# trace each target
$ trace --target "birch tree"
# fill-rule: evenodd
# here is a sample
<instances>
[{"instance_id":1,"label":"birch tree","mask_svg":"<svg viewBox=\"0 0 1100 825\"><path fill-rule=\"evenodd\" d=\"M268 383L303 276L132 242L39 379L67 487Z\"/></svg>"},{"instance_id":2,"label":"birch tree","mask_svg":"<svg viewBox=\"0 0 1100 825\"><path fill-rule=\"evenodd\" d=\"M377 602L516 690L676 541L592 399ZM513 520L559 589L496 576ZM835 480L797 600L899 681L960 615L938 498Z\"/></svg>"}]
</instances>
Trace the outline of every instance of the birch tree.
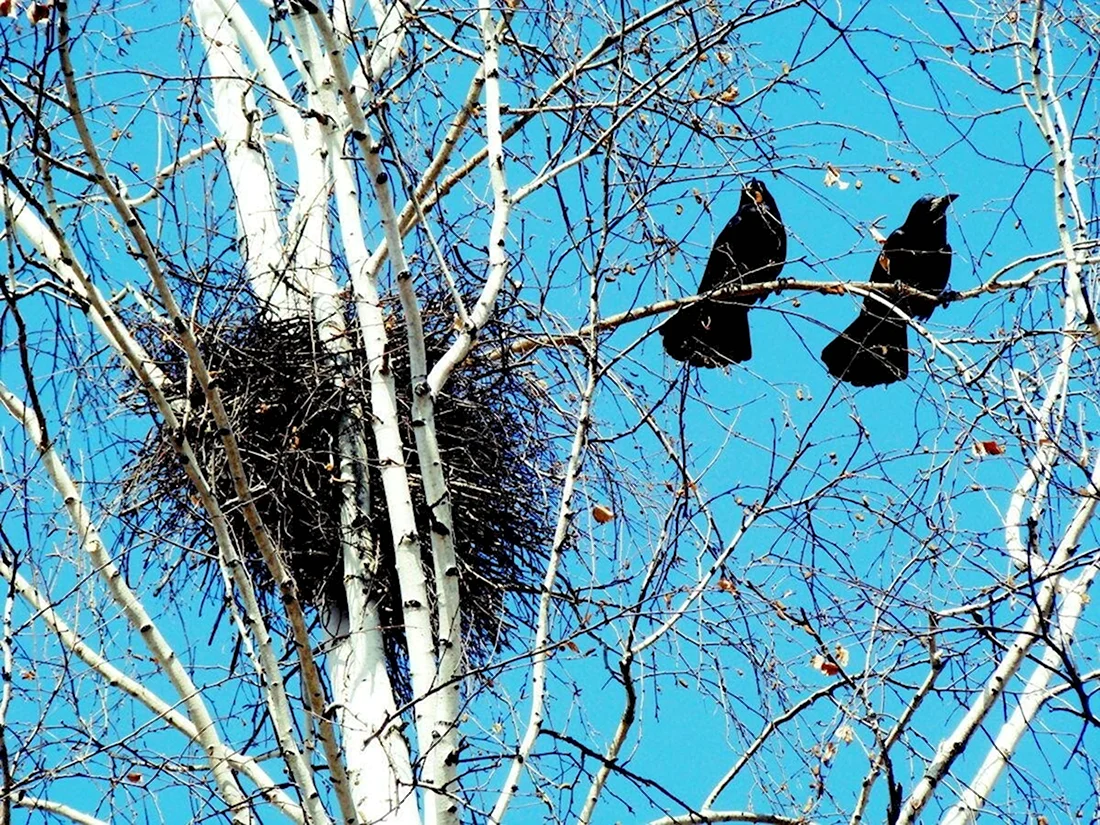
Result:
<instances>
[{"instance_id":1,"label":"birch tree","mask_svg":"<svg viewBox=\"0 0 1100 825\"><path fill-rule=\"evenodd\" d=\"M0 0L4 307L0 322L0 575L3 579L0 756L3 821L449 824L461 822L856 823L1074 822L1099 818L1093 693L1100 670L1088 591L1100 563L1096 282L1096 63L1100 54L1100 10L1085 2L941 2L910 6L804 0L564 4L196 0L165 6ZM692 302L710 247L752 176L768 181L790 235L784 281L725 289L721 298L753 298L754 360L725 369L694 370L666 358L656 329L669 312ZM924 193L959 193L951 218L952 281L934 318L922 323L894 304L909 287L867 283L882 241ZM857 389L831 379L817 355L865 299L880 302L910 325L910 378L889 388Z\"/></svg>"}]
</instances>

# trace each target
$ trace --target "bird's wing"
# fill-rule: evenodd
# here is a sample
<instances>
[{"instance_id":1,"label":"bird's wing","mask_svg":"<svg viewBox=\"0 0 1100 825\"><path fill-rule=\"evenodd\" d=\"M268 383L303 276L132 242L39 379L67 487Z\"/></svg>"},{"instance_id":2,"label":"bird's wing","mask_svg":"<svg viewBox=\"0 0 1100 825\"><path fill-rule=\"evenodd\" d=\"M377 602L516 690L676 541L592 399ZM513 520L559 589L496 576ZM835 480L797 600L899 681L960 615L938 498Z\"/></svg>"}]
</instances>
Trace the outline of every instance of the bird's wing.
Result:
<instances>
[{"instance_id":1,"label":"bird's wing","mask_svg":"<svg viewBox=\"0 0 1100 825\"><path fill-rule=\"evenodd\" d=\"M777 214L774 220L773 231L777 233L779 237L779 246L777 258L779 262L785 262L787 255L787 247L788 239L785 225Z\"/></svg>"},{"instance_id":2,"label":"bird's wing","mask_svg":"<svg viewBox=\"0 0 1100 825\"><path fill-rule=\"evenodd\" d=\"M906 248L907 238L904 229L900 228L892 232L883 245L874 265L870 280L874 283L894 283L897 279L897 275L890 272L890 252Z\"/></svg>"},{"instance_id":3,"label":"bird's wing","mask_svg":"<svg viewBox=\"0 0 1100 825\"><path fill-rule=\"evenodd\" d=\"M926 292L937 294L946 287L950 274L952 259L952 247L945 242L930 254L917 256L924 259L911 280L912 285Z\"/></svg>"},{"instance_id":4,"label":"bird's wing","mask_svg":"<svg viewBox=\"0 0 1100 825\"><path fill-rule=\"evenodd\" d=\"M702 293L712 290L726 283L737 274L738 230L742 222L742 217L739 211L728 222L719 234L711 251L698 291Z\"/></svg>"}]
</instances>

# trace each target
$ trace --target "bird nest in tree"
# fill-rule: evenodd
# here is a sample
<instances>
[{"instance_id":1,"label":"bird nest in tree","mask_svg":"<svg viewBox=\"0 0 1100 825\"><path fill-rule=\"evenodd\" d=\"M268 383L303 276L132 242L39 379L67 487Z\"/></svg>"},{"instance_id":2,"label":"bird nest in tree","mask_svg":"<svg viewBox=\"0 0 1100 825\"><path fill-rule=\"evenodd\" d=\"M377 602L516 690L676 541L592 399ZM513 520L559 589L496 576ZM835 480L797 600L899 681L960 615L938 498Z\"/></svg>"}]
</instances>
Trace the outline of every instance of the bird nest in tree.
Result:
<instances>
[{"instance_id":1,"label":"bird nest in tree","mask_svg":"<svg viewBox=\"0 0 1100 825\"><path fill-rule=\"evenodd\" d=\"M200 348L218 385L241 450L256 506L295 580L302 604L320 609L343 606L338 429L344 417L357 408L365 412L354 424L362 427L368 448L370 525L379 565L370 591L379 604L389 655L399 682L403 682L405 647L391 530L370 425L370 388L366 360L356 346L338 378L335 362L323 352L309 323L281 321L255 315L199 330ZM509 640L510 627L529 624L536 586L553 533L544 475L549 453L546 406L537 382L510 363L473 353L454 374L435 404L437 435L451 497L467 653L476 661ZM275 616L278 592L254 542L235 492L222 440L212 414L178 347L161 343L164 370L190 399L184 430L201 467L222 502L234 536L268 612ZM143 449L134 481L150 505L140 511L177 534L182 524L193 547L197 538L211 551L195 554L191 569L204 571L205 594L222 596L212 529L196 505L193 488L172 446L170 432L154 432ZM388 361L396 382L399 415L426 575L431 591L430 517L421 485L410 411L411 380L404 328L394 323ZM439 300L424 310L429 363L444 352L451 338L451 317ZM478 337L482 344L500 331L491 326Z\"/></svg>"}]
</instances>

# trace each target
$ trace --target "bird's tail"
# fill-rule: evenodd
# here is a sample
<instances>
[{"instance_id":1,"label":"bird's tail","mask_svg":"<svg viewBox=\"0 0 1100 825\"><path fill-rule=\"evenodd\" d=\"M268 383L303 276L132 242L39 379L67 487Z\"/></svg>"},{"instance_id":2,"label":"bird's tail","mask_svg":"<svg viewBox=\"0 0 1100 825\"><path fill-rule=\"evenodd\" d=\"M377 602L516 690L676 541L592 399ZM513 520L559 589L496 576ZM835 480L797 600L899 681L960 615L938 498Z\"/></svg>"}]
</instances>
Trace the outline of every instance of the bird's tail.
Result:
<instances>
[{"instance_id":1,"label":"bird's tail","mask_svg":"<svg viewBox=\"0 0 1100 825\"><path fill-rule=\"evenodd\" d=\"M873 386L892 383L906 378L908 373L908 348L906 324L898 318L875 316L862 310L853 323L824 348L821 356L831 375L856 386Z\"/></svg>"},{"instance_id":2,"label":"bird's tail","mask_svg":"<svg viewBox=\"0 0 1100 825\"><path fill-rule=\"evenodd\" d=\"M753 356L746 307L741 305L705 300L682 308L665 322L660 328L665 350L674 359L699 367L719 367L748 360Z\"/></svg>"}]
</instances>

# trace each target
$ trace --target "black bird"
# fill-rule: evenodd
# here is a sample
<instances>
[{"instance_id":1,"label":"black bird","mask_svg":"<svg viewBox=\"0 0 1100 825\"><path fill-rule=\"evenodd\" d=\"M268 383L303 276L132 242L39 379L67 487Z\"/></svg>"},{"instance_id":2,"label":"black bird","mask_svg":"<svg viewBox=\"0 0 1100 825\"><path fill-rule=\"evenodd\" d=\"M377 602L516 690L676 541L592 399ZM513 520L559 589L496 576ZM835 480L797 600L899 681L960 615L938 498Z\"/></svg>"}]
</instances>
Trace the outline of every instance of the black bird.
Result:
<instances>
[{"instance_id":1,"label":"black bird","mask_svg":"<svg viewBox=\"0 0 1100 825\"><path fill-rule=\"evenodd\" d=\"M739 209L719 234L706 265L698 292L703 295L725 285L744 285L777 280L786 258L786 232L774 200L761 180L752 179L743 187ZM672 358L700 367L718 367L751 359L752 349L747 316L749 305L763 299L763 295L753 298L722 297L708 298L682 308L660 327L665 349Z\"/></svg>"},{"instance_id":2,"label":"black bird","mask_svg":"<svg viewBox=\"0 0 1100 825\"><path fill-rule=\"evenodd\" d=\"M896 306L912 318L926 319L933 313L948 282L952 250L947 241L946 210L957 194L942 196L926 195L915 202L902 226L889 235L873 268L871 281L875 283L900 283L938 297L934 299L912 296L897 296L893 299ZM892 383L907 378L909 357L906 322L880 302L868 297L856 319L822 351L822 358L832 375L855 386L872 386Z\"/></svg>"}]
</instances>

